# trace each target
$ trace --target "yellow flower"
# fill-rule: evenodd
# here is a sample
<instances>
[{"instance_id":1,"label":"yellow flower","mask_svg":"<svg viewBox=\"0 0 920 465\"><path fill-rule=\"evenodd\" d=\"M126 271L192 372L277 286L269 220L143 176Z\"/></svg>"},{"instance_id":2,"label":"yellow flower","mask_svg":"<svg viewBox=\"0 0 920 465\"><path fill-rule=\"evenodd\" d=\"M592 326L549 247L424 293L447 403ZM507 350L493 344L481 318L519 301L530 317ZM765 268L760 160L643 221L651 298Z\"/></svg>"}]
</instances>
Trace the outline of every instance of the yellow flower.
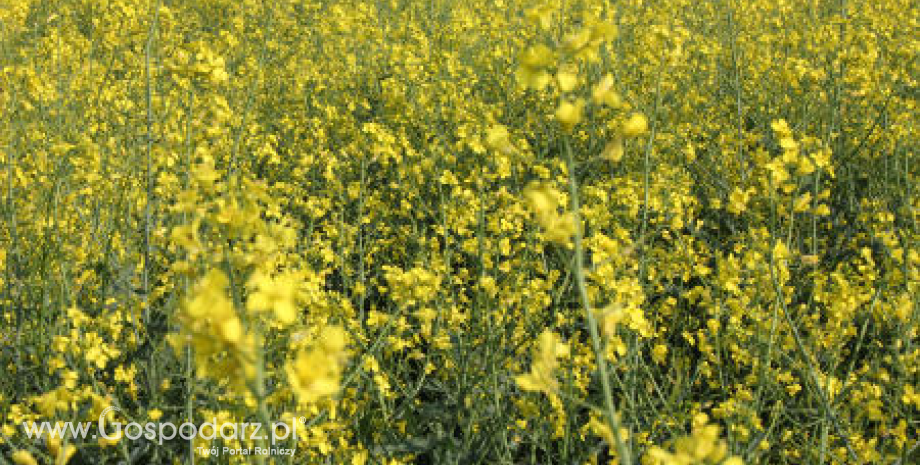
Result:
<instances>
[{"instance_id":1,"label":"yellow flower","mask_svg":"<svg viewBox=\"0 0 920 465\"><path fill-rule=\"evenodd\" d=\"M726 442L720 438L720 426L708 424L708 416L704 414L699 414L694 417L691 436L680 437L674 441L674 452L669 452L657 446L651 447L644 462L655 465L684 465L717 463L735 465L743 465L739 456L728 456L728 447Z\"/></svg>"},{"instance_id":2,"label":"yellow flower","mask_svg":"<svg viewBox=\"0 0 920 465\"><path fill-rule=\"evenodd\" d=\"M687 158L690 161L694 161L696 158L696 152L695 148L692 143L688 142L685 152L686 152Z\"/></svg>"},{"instance_id":3,"label":"yellow flower","mask_svg":"<svg viewBox=\"0 0 920 465\"><path fill-rule=\"evenodd\" d=\"M535 214L537 221L544 230L544 236L546 240L564 245L568 243L577 226L573 215L569 212L560 214L558 211L560 194L554 189L545 184L531 183L524 191L525 199Z\"/></svg>"},{"instance_id":4,"label":"yellow flower","mask_svg":"<svg viewBox=\"0 0 920 465\"><path fill-rule=\"evenodd\" d=\"M486 138L486 142L487 146L503 154L508 155L515 153L515 148L510 139L510 135L506 127L502 125L495 125L488 130Z\"/></svg>"},{"instance_id":5,"label":"yellow flower","mask_svg":"<svg viewBox=\"0 0 920 465\"><path fill-rule=\"evenodd\" d=\"M784 119L778 119L780 120L775 120L771 122L771 127L775 133L779 136L789 136L792 132L787 123Z\"/></svg>"},{"instance_id":6,"label":"yellow flower","mask_svg":"<svg viewBox=\"0 0 920 465\"><path fill-rule=\"evenodd\" d=\"M565 92L569 92L573 90L577 87L579 80L577 74L572 72L566 71L559 71L556 77L558 85L561 91Z\"/></svg>"},{"instance_id":7,"label":"yellow flower","mask_svg":"<svg viewBox=\"0 0 920 465\"><path fill-rule=\"evenodd\" d=\"M616 438L613 431L607 423L595 417L592 417L587 425L595 435L603 439L608 445L612 445L616 444ZM619 431L620 438L625 441L629 439L629 433L628 429L621 427Z\"/></svg>"},{"instance_id":8,"label":"yellow flower","mask_svg":"<svg viewBox=\"0 0 920 465\"><path fill-rule=\"evenodd\" d=\"M244 328L228 295L229 280L223 272L217 269L212 269L201 279L185 302L179 315L181 326L181 332L170 336L169 341L177 351L181 350L187 345L193 346L195 359L200 376L228 377L240 382L254 374L251 353L254 347L253 337L244 333ZM214 356L223 355L230 355L219 359Z\"/></svg>"},{"instance_id":9,"label":"yellow flower","mask_svg":"<svg viewBox=\"0 0 920 465\"><path fill-rule=\"evenodd\" d=\"M592 92L592 97L596 103L604 104L613 108L619 108L622 104L622 100L619 94L613 90L614 80L610 74L606 74L595 87Z\"/></svg>"},{"instance_id":10,"label":"yellow flower","mask_svg":"<svg viewBox=\"0 0 920 465\"><path fill-rule=\"evenodd\" d=\"M581 31L567 35L563 40L563 50L567 53L578 59L582 59L593 60L597 58L596 49L600 42L592 42L592 31L586 28Z\"/></svg>"},{"instance_id":11,"label":"yellow flower","mask_svg":"<svg viewBox=\"0 0 920 465\"><path fill-rule=\"evenodd\" d=\"M622 130L623 137L638 137L644 135L648 130L648 120L642 113L634 113L623 123Z\"/></svg>"},{"instance_id":12,"label":"yellow flower","mask_svg":"<svg viewBox=\"0 0 920 465\"><path fill-rule=\"evenodd\" d=\"M655 362L659 364L663 364L666 360L667 355L668 351L668 347L663 344L656 344L652 350L652 357Z\"/></svg>"},{"instance_id":13,"label":"yellow flower","mask_svg":"<svg viewBox=\"0 0 920 465\"><path fill-rule=\"evenodd\" d=\"M533 7L526 11L525 16L528 20L538 25L543 29L548 29L551 25L552 15L555 9L551 2L545 4Z\"/></svg>"},{"instance_id":14,"label":"yellow flower","mask_svg":"<svg viewBox=\"0 0 920 465\"><path fill-rule=\"evenodd\" d=\"M204 251L198 237L199 222L195 221L193 224L187 225L182 225L174 227L171 234L171 238L172 242L184 248L189 255L193 257Z\"/></svg>"},{"instance_id":15,"label":"yellow flower","mask_svg":"<svg viewBox=\"0 0 920 465\"><path fill-rule=\"evenodd\" d=\"M520 65L516 76L520 85L526 89L529 88L536 90L541 90L547 86L551 80L551 76L545 69L553 64L554 58L553 53L549 48L544 45L540 44L529 49L523 53L520 59Z\"/></svg>"},{"instance_id":16,"label":"yellow flower","mask_svg":"<svg viewBox=\"0 0 920 465\"><path fill-rule=\"evenodd\" d=\"M615 39L619 33L616 25L606 22L591 21L587 22L591 25L590 35L592 42L598 43Z\"/></svg>"},{"instance_id":17,"label":"yellow flower","mask_svg":"<svg viewBox=\"0 0 920 465\"><path fill-rule=\"evenodd\" d=\"M600 322L600 328L603 334L608 337L612 337L616 335L616 330L618 326L627 316L625 309L620 304L612 303L599 311L598 319Z\"/></svg>"},{"instance_id":18,"label":"yellow flower","mask_svg":"<svg viewBox=\"0 0 920 465\"><path fill-rule=\"evenodd\" d=\"M531 183L524 191L524 197L528 204L538 217L548 216L555 214L559 206L559 193L547 184L537 183Z\"/></svg>"},{"instance_id":19,"label":"yellow flower","mask_svg":"<svg viewBox=\"0 0 920 465\"><path fill-rule=\"evenodd\" d=\"M789 152L794 152L798 150L799 144L791 137L784 137L780 139L780 145L783 150Z\"/></svg>"},{"instance_id":20,"label":"yellow flower","mask_svg":"<svg viewBox=\"0 0 920 465\"><path fill-rule=\"evenodd\" d=\"M773 249L773 257L775 261L787 260L791 257L791 253L783 241L778 240L775 245Z\"/></svg>"},{"instance_id":21,"label":"yellow flower","mask_svg":"<svg viewBox=\"0 0 920 465\"><path fill-rule=\"evenodd\" d=\"M242 326L238 318L231 318L224 320L217 320L215 324L221 337L230 344L234 344L240 341L242 334Z\"/></svg>"},{"instance_id":22,"label":"yellow flower","mask_svg":"<svg viewBox=\"0 0 920 465\"><path fill-rule=\"evenodd\" d=\"M801 156L798 161L796 173L800 175L807 175L813 173L815 169L815 166L807 156Z\"/></svg>"},{"instance_id":23,"label":"yellow flower","mask_svg":"<svg viewBox=\"0 0 920 465\"><path fill-rule=\"evenodd\" d=\"M606 145L602 153L602 157L607 159L612 162L616 162L620 161L623 157L625 152L624 147L623 141L621 137L617 136Z\"/></svg>"},{"instance_id":24,"label":"yellow flower","mask_svg":"<svg viewBox=\"0 0 920 465\"><path fill-rule=\"evenodd\" d=\"M568 244L569 240L575 232L576 225L574 216L569 211L554 218L550 221L544 224L544 237L548 241L564 245Z\"/></svg>"},{"instance_id":25,"label":"yellow flower","mask_svg":"<svg viewBox=\"0 0 920 465\"><path fill-rule=\"evenodd\" d=\"M554 56L552 51L546 45L538 44L527 50L521 57L521 64L529 68L540 69L548 67L552 65L554 61Z\"/></svg>"},{"instance_id":26,"label":"yellow flower","mask_svg":"<svg viewBox=\"0 0 920 465\"><path fill-rule=\"evenodd\" d=\"M19 465L38 465L38 463L31 453L25 450L18 450L12 454L12 459L14 464Z\"/></svg>"},{"instance_id":27,"label":"yellow flower","mask_svg":"<svg viewBox=\"0 0 920 465\"><path fill-rule=\"evenodd\" d=\"M66 465L76 452L76 447L68 443L65 447L61 445L60 439L54 438L49 438L47 442L47 446L51 455L55 457L55 465Z\"/></svg>"},{"instance_id":28,"label":"yellow flower","mask_svg":"<svg viewBox=\"0 0 920 465\"><path fill-rule=\"evenodd\" d=\"M338 391L340 378L346 353L347 336L343 328L335 326L331 326L324 329L319 339L314 347L300 352L295 360L289 364L286 371L293 390L302 404L311 404L333 395Z\"/></svg>"},{"instance_id":29,"label":"yellow flower","mask_svg":"<svg viewBox=\"0 0 920 465\"><path fill-rule=\"evenodd\" d=\"M562 101L554 114L556 119L566 131L570 131L578 124L582 121L582 115L584 106L584 102L581 98L573 102L569 101Z\"/></svg>"},{"instance_id":30,"label":"yellow flower","mask_svg":"<svg viewBox=\"0 0 920 465\"><path fill-rule=\"evenodd\" d=\"M530 372L516 377L515 381L520 388L526 391L542 392L552 395L557 389L557 382L554 375L554 371L558 366L558 358L568 354L568 347L559 340L558 336L547 330L540 334L535 350Z\"/></svg>"},{"instance_id":31,"label":"yellow flower","mask_svg":"<svg viewBox=\"0 0 920 465\"><path fill-rule=\"evenodd\" d=\"M810 192L806 192L795 200L793 207L793 211L797 213L799 212L803 212L807 210L812 200L812 196Z\"/></svg>"},{"instance_id":32,"label":"yellow flower","mask_svg":"<svg viewBox=\"0 0 920 465\"><path fill-rule=\"evenodd\" d=\"M914 387L908 384L904 388L904 393L901 399L904 404L908 405L912 405L916 407L916 408L920 408L920 391L915 392Z\"/></svg>"},{"instance_id":33,"label":"yellow flower","mask_svg":"<svg viewBox=\"0 0 920 465\"><path fill-rule=\"evenodd\" d=\"M522 66L517 70L516 77L519 84L525 89L529 88L538 91L543 89L551 82L551 75L546 71L541 69Z\"/></svg>"},{"instance_id":34,"label":"yellow flower","mask_svg":"<svg viewBox=\"0 0 920 465\"><path fill-rule=\"evenodd\" d=\"M279 322L285 325L293 323L297 318L298 310L297 301L299 294L297 277L290 273L273 278L265 273L256 271L251 277L247 285L254 290L249 296L247 305L249 309L257 311L273 311Z\"/></svg>"},{"instance_id":35,"label":"yellow flower","mask_svg":"<svg viewBox=\"0 0 920 465\"><path fill-rule=\"evenodd\" d=\"M745 211L750 198L754 192L753 189L744 190L737 186L730 195L729 198L729 204L727 209L731 214L739 215Z\"/></svg>"},{"instance_id":36,"label":"yellow flower","mask_svg":"<svg viewBox=\"0 0 920 465\"><path fill-rule=\"evenodd\" d=\"M785 164L779 156L765 165L765 167L768 171L775 187L779 187L783 183L790 178L788 171L786 169Z\"/></svg>"}]
</instances>

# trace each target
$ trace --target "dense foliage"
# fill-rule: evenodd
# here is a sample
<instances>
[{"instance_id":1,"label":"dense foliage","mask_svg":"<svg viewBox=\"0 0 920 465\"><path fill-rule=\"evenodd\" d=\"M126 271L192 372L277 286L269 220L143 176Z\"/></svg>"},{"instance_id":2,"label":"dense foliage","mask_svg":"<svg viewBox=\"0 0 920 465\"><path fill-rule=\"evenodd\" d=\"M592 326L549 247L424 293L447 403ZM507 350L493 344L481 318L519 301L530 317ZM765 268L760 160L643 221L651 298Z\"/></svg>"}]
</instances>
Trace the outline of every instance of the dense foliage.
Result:
<instances>
[{"instance_id":1,"label":"dense foliage","mask_svg":"<svg viewBox=\"0 0 920 465\"><path fill-rule=\"evenodd\" d=\"M210 463L249 462L377 464L428 463L725 463L916 463L920 458L920 264L916 149L920 5L910 0L670 0L275 0L0 0L0 463ZM251 447L259 440L171 440L29 437L23 422L94 422L112 405L109 421L232 422L301 421L292 458L211 454L211 446Z\"/></svg>"}]
</instances>

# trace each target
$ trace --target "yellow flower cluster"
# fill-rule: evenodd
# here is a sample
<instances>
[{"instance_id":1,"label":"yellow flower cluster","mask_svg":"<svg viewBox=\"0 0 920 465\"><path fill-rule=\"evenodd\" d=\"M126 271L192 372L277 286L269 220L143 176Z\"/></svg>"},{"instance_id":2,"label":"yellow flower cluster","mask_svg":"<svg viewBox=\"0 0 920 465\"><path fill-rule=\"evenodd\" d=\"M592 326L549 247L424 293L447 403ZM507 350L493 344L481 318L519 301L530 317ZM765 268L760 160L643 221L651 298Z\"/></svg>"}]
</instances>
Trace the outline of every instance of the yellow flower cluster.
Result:
<instances>
[{"instance_id":1,"label":"yellow flower cluster","mask_svg":"<svg viewBox=\"0 0 920 465\"><path fill-rule=\"evenodd\" d=\"M226 448L284 447L295 451L290 463L738 463L914 463L920 453L920 231L917 226L916 99L920 4L910 0L863 2L571 0L186 0L0 0L0 463L265 463L281 457L218 454ZM273 445L258 439L147 440L34 437L23 431L23 422L94 422L107 406L119 406L118 420L230 424L298 420L297 434Z\"/></svg>"},{"instance_id":2,"label":"yellow flower cluster","mask_svg":"<svg viewBox=\"0 0 920 465\"><path fill-rule=\"evenodd\" d=\"M526 391L542 392L550 396L557 396L558 384L555 377L555 372L559 365L558 359L568 355L568 347L560 341L557 335L549 331L544 331L538 338L534 351L532 364L529 373L516 376L515 381L520 388Z\"/></svg>"},{"instance_id":3,"label":"yellow flower cluster","mask_svg":"<svg viewBox=\"0 0 920 465\"><path fill-rule=\"evenodd\" d=\"M534 213L536 219L543 229L543 234L546 240L564 245L569 243L571 237L574 233L577 226L574 217L571 212L560 213L559 210L564 199L562 194L547 184L535 183L528 186L524 192L524 197L530 208Z\"/></svg>"},{"instance_id":4,"label":"yellow flower cluster","mask_svg":"<svg viewBox=\"0 0 920 465\"><path fill-rule=\"evenodd\" d=\"M709 423L706 414L699 414L693 421L692 433L688 436L679 438L674 441L673 452L669 452L659 447L652 447L643 461L644 464L653 465L688 465L701 464L742 465L742 460L737 456L729 456L726 442L720 439L720 427Z\"/></svg>"},{"instance_id":5,"label":"yellow flower cluster","mask_svg":"<svg viewBox=\"0 0 920 465\"><path fill-rule=\"evenodd\" d=\"M304 404L312 404L335 394L339 389L339 383L346 355L347 338L343 329L339 327L328 327L323 329L313 347L301 351L291 363L286 368L291 387L300 402Z\"/></svg>"},{"instance_id":6,"label":"yellow flower cluster","mask_svg":"<svg viewBox=\"0 0 920 465\"><path fill-rule=\"evenodd\" d=\"M220 270L210 270L198 283L186 302L179 317L182 324L182 333L176 335L172 341L175 349L180 353L186 344L193 348L199 375L242 380L254 377L253 340L251 335L246 334L242 323L228 294L229 281L226 275Z\"/></svg>"}]
</instances>

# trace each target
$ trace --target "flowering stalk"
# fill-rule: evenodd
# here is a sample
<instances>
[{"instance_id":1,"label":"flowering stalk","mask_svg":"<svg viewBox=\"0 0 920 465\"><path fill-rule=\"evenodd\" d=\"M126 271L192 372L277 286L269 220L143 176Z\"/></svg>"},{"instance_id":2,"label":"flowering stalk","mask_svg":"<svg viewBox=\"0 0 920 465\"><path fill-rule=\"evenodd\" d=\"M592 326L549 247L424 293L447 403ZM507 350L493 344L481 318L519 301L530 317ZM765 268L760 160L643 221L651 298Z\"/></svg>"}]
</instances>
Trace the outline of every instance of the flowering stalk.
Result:
<instances>
[{"instance_id":1,"label":"flowering stalk","mask_svg":"<svg viewBox=\"0 0 920 465\"><path fill-rule=\"evenodd\" d=\"M584 265L580 211L577 181L575 177L575 164L570 142L566 137L564 142L571 200L571 212L574 218L575 225L573 237L575 260L575 266L574 273L582 305L585 311L585 316L598 366L603 392L606 414L615 439L618 455L623 465L630 465L631 459L628 448L621 435L619 418L614 405L604 353L595 318L591 308L584 272Z\"/></svg>"}]
</instances>

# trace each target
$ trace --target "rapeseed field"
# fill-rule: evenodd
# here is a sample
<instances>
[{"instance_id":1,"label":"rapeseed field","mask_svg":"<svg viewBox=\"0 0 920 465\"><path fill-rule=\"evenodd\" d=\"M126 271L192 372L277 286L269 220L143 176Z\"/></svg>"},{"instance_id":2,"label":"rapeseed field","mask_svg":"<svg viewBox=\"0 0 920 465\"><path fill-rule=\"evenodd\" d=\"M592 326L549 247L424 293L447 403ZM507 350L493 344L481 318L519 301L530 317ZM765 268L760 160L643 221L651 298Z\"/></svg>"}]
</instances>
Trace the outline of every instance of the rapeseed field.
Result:
<instances>
[{"instance_id":1,"label":"rapeseed field","mask_svg":"<svg viewBox=\"0 0 920 465\"><path fill-rule=\"evenodd\" d=\"M908 0L0 0L0 464L635 464L920 464L920 251L917 114L920 4Z\"/></svg>"}]
</instances>

